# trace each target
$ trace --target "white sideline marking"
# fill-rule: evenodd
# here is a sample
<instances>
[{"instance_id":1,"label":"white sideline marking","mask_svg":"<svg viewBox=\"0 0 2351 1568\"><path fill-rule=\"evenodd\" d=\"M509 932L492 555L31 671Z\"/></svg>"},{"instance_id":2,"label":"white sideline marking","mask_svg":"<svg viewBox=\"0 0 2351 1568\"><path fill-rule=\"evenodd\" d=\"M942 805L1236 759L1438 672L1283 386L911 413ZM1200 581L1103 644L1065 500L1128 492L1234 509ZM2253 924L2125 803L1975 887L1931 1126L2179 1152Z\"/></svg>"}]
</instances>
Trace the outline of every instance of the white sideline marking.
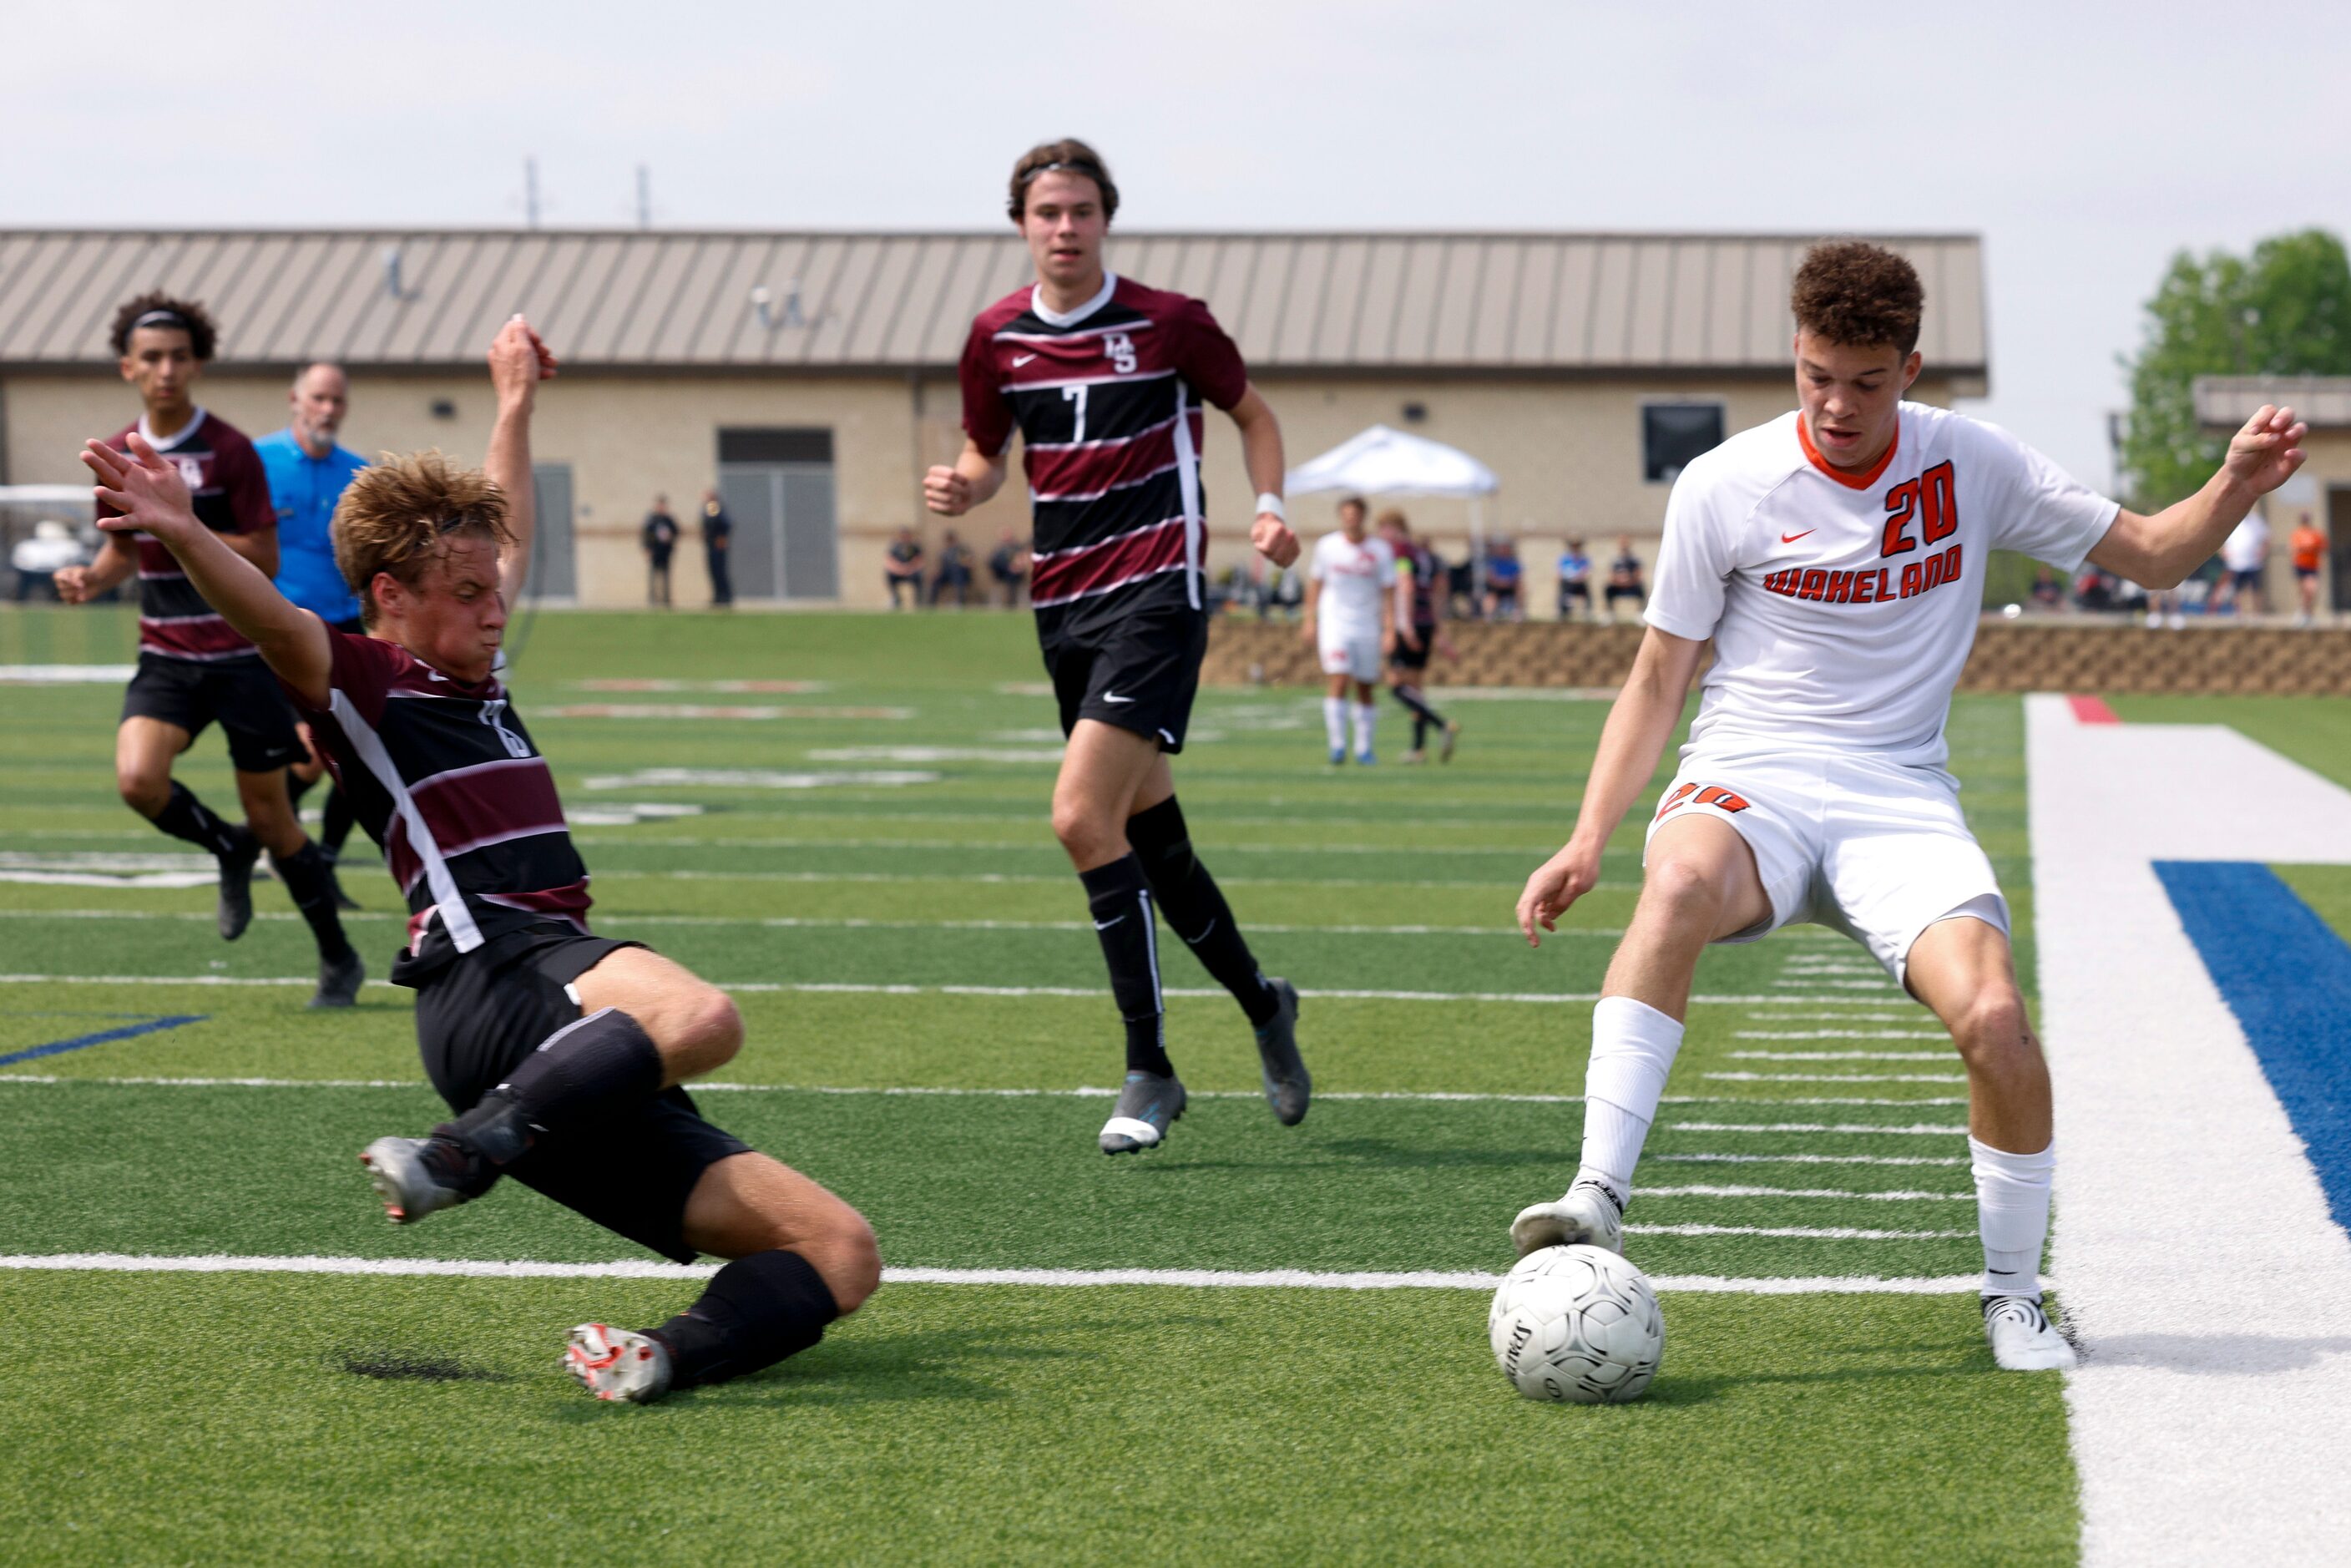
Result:
<instances>
[{"instance_id":1,"label":"white sideline marking","mask_svg":"<svg viewBox=\"0 0 2351 1568\"><path fill-rule=\"evenodd\" d=\"M1646 1186L1637 1189L1642 1197L1753 1197L1915 1202L1918 1201L1975 1203L1977 1195L1917 1190L1868 1191L1847 1189L1800 1188L1741 1185Z\"/></svg>"},{"instance_id":2,"label":"white sideline marking","mask_svg":"<svg viewBox=\"0 0 2351 1568\"><path fill-rule=\"evenodd\" d=\"M129 681L136 673L136 665L29 664L0 665L0 684L21 685L119 685Z\"/></svg>"},{"instance_id":3,"label":"white sideline marking","mask_svg":"<svg viewBox=\"0 0 2351 1568\"><path fill-rule=\"evenodd\" d=\"M1965 1074L1839 1074L1742 1071L1708 1071L1701 1075L1704 1079L1726 1082L1835 1083L1917 1083L1948 1085L1965 1084L1967 1081Z\"/></svg>"},{"instance_id":4,"label":"white sideline marking","mask_svg":"<svg viewBox=\"0 0 2351 1568\"><path fill-rule=\"evenodd\" d=\"M444 1260L384 1260L347 1257L170 1256L86 1253L41 1255L0 1255L0 1270L172 1273L270 1273L430 1277L698 1280L716 1274L718 1266L630 1260L596 1263ZM1066 1270L884 1268L884 1284L1000 1285L1040 1287L1165 1286L1226 1289L1314 1289L1349 1291L1410 1289L1494 1290L1504 1276L1487 1272L1326 1272L1307 1270ZM1883 1278L1875 1276L1741 1279L1715 1276L1662 1276L1650 1281L1660 1291L1775 1295L1826 1293L1958 1294L1977 1288L1978 1275Z\"/></svg>"},{"instance_id":5,"label":"white sideline marking","mask_svg":"<svg viewBox=\"0 0 2351 1568\"><path fill-rule=\"evenodd\" d=\"M2156 858L2351 863L2351 793L2223 726L2078 725L2064 697L2034 695L2026 700L2032 833L2044 1027L2055 1092L2058 1150L2053 1270L2086 1355L2065 1385L2083 1504L2082 1559L2088 1568L2153 1563L2341 1563L2351 1531L2351 1242L2334 1222L2301 1142L2150 866ZM2220 1223L2195 1225L2190 1254L2182 1254L2180 1192L2225 1149L2229 1176ZM2248 1311L2215 1316L2212 1292L2196 1282L2217 1282Z\"/></svg>"}]
</instances>

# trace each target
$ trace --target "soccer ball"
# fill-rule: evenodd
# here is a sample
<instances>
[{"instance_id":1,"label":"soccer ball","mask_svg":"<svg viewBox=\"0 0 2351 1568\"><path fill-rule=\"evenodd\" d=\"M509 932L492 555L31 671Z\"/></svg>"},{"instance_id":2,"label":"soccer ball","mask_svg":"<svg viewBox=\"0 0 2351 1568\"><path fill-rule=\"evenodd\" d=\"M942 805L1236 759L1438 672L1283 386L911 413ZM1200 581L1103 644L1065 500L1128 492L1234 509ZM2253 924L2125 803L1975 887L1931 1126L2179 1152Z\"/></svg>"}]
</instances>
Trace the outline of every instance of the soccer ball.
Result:
<instances>
[{"instance_id":1,"label":"soccer ball","mask_svg":"<svg viewBox=\"0 0 2351 1568\"><path fill-rule=\"evenodd\" d=\"M1489 1315L1489 1339L1498 1364L1521 1394L1531 1399L1583 1403L1620 1403L1638 1398L1661 1367L1665 1322L1646 1276L1622 1257L1588 1244L1543 1248L1519 1260L1496 1292Z\"/></svg>"}]
</instances>

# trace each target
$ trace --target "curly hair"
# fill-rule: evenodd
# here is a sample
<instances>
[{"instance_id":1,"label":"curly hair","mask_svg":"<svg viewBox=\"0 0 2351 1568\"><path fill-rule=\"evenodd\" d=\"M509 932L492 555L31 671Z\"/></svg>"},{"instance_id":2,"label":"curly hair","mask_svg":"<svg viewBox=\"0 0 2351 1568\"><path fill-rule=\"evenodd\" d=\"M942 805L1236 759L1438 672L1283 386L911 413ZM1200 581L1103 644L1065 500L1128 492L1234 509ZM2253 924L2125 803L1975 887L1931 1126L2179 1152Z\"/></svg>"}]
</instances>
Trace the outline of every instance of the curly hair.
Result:
<instances>
[{"instance_id":1,"label":"curly hair","mask_svg":"<svg viewBox=\"0 0 2351 1568\"><path fill-rule=\"evenodd\" d=\"M1008 214L1016 225L1024 218L1027 187L1036 177L1050 172L1064 172L1090 178L1099 189L1105 224L1114 218L1119 202L1118 191L1101 155L1081 140L1068 138L1034 146L1017 162L1010 179Z\"/></svg>"},{"instance_id":2,"label":"curly hair","mask_svg":"<svg viewBox=\"0 0 2351 1568\"><path fill-rule=\"evenodd\" d=\"M217 326L201 303L177 298L160 290L152 290L124 303L114 315L108 341L118 358L129 355L131 334L142 324L158 327L179 327L188 332L192 354L197 361L210 361L217 345Z\"/></svg>"},{"instance_id":3,"label":"curly hair","mask_svg":"<svg viewBox=\"0 0 2351 1568\"><path fill-rule=\"evenodd\" d=\"M338 504L331 527L335 556L341 576L361 601L362 622L372 628L379 610L370 590L380 571L413 588L452 538L486 538L503 547L513 542L504 492L480 470L456 467L437 449L403 455L386 454L353 477Z\"/></svg>"},{"instance_id":4,"label":"curly hair","mask_svg":"<svg viewBox=\"0 0 2351 1568\"><path fill-rule=\"evenodd\" d=\"M1891 345L1906 357L1917 347L1926 296L1912 264L1889 249L1859 240L1840 240L1817 245L1809 251L1794 277L1791 304L1798 329L1834 343L1859 347Z\"/></svg>"}]
</instances>

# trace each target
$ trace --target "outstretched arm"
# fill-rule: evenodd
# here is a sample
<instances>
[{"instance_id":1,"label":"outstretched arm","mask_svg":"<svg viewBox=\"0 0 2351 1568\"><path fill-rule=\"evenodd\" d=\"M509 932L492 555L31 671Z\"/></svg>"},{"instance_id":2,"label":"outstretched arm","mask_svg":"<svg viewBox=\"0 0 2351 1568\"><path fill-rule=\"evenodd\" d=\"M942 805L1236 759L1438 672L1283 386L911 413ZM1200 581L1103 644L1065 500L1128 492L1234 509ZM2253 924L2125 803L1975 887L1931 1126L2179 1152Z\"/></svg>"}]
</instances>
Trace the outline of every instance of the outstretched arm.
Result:
<instances>
[{"instance_id":1,"label":"outstretched arm","mask_svg":"<svg viewBox=\"0 0 2351 1568\"><path fill-rule=\"evenodd\" d=\"M1281 497L1286 480L1285 458L1279 422L1268 403L1252 384L1229 413L1240 434L1245 467L1256 495ZM1278 567L1287 568L1298 559L1301 548L1298 538L1280 516L1265 511L1255 516L1250 533L1251 546Z\"/></svg>"},{"instance_id":2,"label":"outstretched arm","mask_svg":"<svg viewBox=\"0 0 2351 1568\"><path fill-rule=\"evenodd\" d=\"M538 383L557 374L559 362L522 315L510 318L494 340L487 356L498 407L484 470L506 496L510 541L500 554L500 590L509 608L518 601L528 575L535 530L535 497L529 430Z\"/></svg>"},{"instance_id":3,"label":"outstretched arm","mask_svg":"<svg viewBox=\"0 0 2351 1568\"><path fill-rule=\"evenodd\" d=\"M1647 628L1634 666L1607 717L1571 840L1559 852L1530 876L1517 905L1517 920L1531 946L1541 945L1535 929L1555 930L1555 919L1599 882L1602 855L1607 842L1653 775L1681 714L1691 678L1705 643Z\"/></svg>"},{"instance_id":4,"label":"outstretched arm","mask_svg":"<svg viewBox=\"0 0 2351 1568\"><path fill-rule=\"evenodd\" d=\"M2123 509L2088 557L2090 561L2145 588L2172 589L2210 558L2261 497L2277 488L2302 465L2305 455L2300 444L2308 431L2289 408L2263 405L2234 436L2220 468L2196 494L2150 517Z\"/></svg>"},{"instance_id":5,"label":"outstretched arm","mask_svg":"<svg viewBox=\"0 0 2351 1568\"><path fill-rule=\"evenodd\" d=\"M288 601L257 566L195 518L178 465L162 459L144 437L133 432L127 455L97 441L88 442L81 459L98 477L97 499L120 515L99 518L98 526L112 536L144 530L172 552L201 595L237 631L255 643L270 668L313 708L326 708L330 698L331 644L321 620Z\"/></svg>"}]
</instances>

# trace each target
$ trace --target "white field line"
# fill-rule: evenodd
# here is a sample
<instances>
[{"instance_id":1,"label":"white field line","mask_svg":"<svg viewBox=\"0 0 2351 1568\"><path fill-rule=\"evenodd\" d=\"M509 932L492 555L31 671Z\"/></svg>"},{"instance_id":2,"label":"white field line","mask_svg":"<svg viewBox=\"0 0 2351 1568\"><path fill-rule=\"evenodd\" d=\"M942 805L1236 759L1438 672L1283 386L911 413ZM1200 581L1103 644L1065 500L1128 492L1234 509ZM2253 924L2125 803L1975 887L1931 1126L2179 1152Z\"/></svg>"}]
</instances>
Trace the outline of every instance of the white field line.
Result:
<instances>
[{"instance_id":1,"label":"white field line","mask_svg":"<svg viewBox=\"0 0 2351 1568\"><path fill-rule=\"evenodd\" d=\"M1001 850L1061 853L1060 846L1047 834L1028 841L954 839L830 838L649 836L601 832L572 835L575 842L587 846L802 850L899 850L935 852L964 852ZM1539 861L1557 849L1510 844L1478 846L1414 844L1401 849L1395 843L1220 842L1199 846L1205 858L1213 859L1228 854L1313 854L1376 855L1401 860L1437 856L1509 855Z\"/></svg>"},{"instance_id":2,"label":"white field line","mask_svg":"<svg viewBox=\"0 0 2351 1568\"><path fill-rule=\"evenodd\" d=\"M1916 1083L1947 1085L1964 1085L1968 1081L1964 1074L1826 1074L1731 1071L1705 1072L1702 1077L1709 1081L1755 1082L1849 1083Z\"/></svg>"},{"instance_id":3,"label":"white field line","mask_svg":"<svg viewBox=\"0 0 2351 1568\"><path fill-rule=\"evenodd\" d=\"M1781 1061L1949 1061L1952 1051L1793 1051L1740 1050L1727 1053L1729 1059ZM1737 1038L1776 1038L1772 1036L1743 1033Z\"/></svg>"},{"instance_id":4,"label":"white field line","mask_svg":"<svg viewBox=\"0 0 2351 1568\"><path fill-rule=\"evenodd\" d=\"M1966 1156L1906 1156L1859 1155L1795 1154L1754 1154L1714 1152L1645 1154L1643 1163L1803 1165L1833 1164L1879 1166L1962 1166L1970 1163Z\"/></svg>"},{"instance_id":5,"label":"white field line","mask_svg":"<svg viewBox=\"0 0 2351 1568\"><path fill-rule=\"evenodd\" d=\"M1949 1041L1949 1036L1941 1030L1817 1030L1786 1031L1740 1030L1734 1032L1734 1038L1744 1040L1928 1040ZM290 915L285 918L299 918Z\"/></svg>"},{"instance_id":6,"label":"white field line","mask_svg":"<svg viewBox=\"0 0 2351 1568\"><path fill-rule=\"evenodd\" d=\"M0 1071L0 1084L428 1091L431 1085L421 1080L364 1079L299 1079L251 1076L81 1076ZM692 1083L694 1092L799 1093L842 1096L1016 1098L1114 1098L1118 1091L1109 1086L984 1088L940 1086L852 1086L804 1085L703 1080ZM1509 1103L1573 1105L1583 1102L1580 1095L1462 1092L1325 1092L1315 1096L1318 1101L1426 1103ZM1747 1096L1668 1096L1661 1103L1678 1105L1742 1105L1909 1108L1964 1103L1958 1100L1863 1098L1793 1098L1761 1102ZM1258 1100L1263 1096L1257 1090L1195 1091L1190 1099Z\"/></svg>"},{"instance_id":7,"label":"white field line","mask_svg":"<svg viewBox=\"0 0 2351 1568\"><path fill-rule=\"evenodd\" d=\"M628 879L796 883L952 884L1067 886L1073 879L1068 874L928 872L921 873L738 872L677 870L659 872L611 868L597 872L610 883ZM1465 890L1493 894L1497 885L1492 880L1218 876L1222 886ZM1593 892L1638 892L1639 882L1602 881Z\"/></svg>"},{"instance_id":8,"label":"white field line","mask_svg":"<svg viewBox=\"0 0 2351 1568\"><path fill-rule=\"evenodd\" d=\"M1694 1197L1719 1198L1757 1197L1898 1202L1931 1202L1974 1203L1977 1195L1917 1190L1871 1191L1827 1188L1793 1188L1742 1185L1643 1186L1637 1189L1643 1198Z\"/></svg>"},{"instance_id":9,"label":"white field line","mask_svg":"<svg viewBox=\"0 0 2351 1568\"><path fill-rule=\"evenodd\" d=\"M722 989L737 994L825 994L914 996L933 995L1008 998L1050 998L1102 999L1111 996L1106 988L1067 987L1009 987L834 982L716 982ZM0 984L129 985L246 988L316 987L316 977L284 977L73 975L19 973L0 975ZM1450 1003L1484 1003L1540 1005L1588 1004L1598 1001L1600 993L1519 993L1416 991L1318 988L1300 994L1329 999ZM1777 1000L1770 997L1699 995L1688 998L1693 1005L1747 1005ZM1165 988L1163 996L1189 998L1224 998L1229 994L1221 988ZM1801 998L1816 1003L1837 1001L1836 998ZM389 980L370 980L368 985L390 987Z\"/></svg>"},{"instance_id":10,"label":"white field line","mask_svg":"<svg viewBox=\"0 0 2351 1568\"><path fill-rule=\"evenodd\" d=\"M1851 1124L1781 1123L1775 1124L1733 1124L1679 1122L1665 1124L1676 1130L1688 1132L1768 1134L1805 1134L1906 1135L1964 1135L1968 1130L1963 1125L1915 1124L1901 1126Z\"/></svg>"},{"instance_id":11,"label":"white field line","mask_svg":"<svg viewBox=\"0 0 2351 1568\"><path fill-rule=\"evenodd\" d=\"M1839 1227L1767 1227L1703 1224L1678 1224L1658 1225L1626 1224L1622 1228L1625 1234L1697 1238L1741 1236L1780 1239L1887 1241L1892 1240L1943 1240L1973 1239L1978 1233L1972 1229L1900 1230Z\"/></svg>"},{"instance_id":12,"label":"white field line","mask_svg":"<svg viewBox=\"0 0 2351 1568\"><path fill-rule=\"evenodd\" d=\"M2079 725L2060 695L2026 699L2031 821L2044 1030L2055 1095L2057 1162L2053 1268L2085 1355L2065 1386L2083 1509L2082 1559L2087 1568L2159 1563L2340 1563L2351 1531L2351 1245L2334 1219L2305 1148L2151 866L2158 859L2351 864L2351 792L2223 726ZM2181 1287L2180 1176L2208 1167L2214 1149L2228 1150L2228 1221L2194 1229L2194 1278L2228 1281L2252 1317L2215 1316L2211 1291Z\"/></svg>"},{"instance_id":13,"label":"white field line","mask_svg":"<svg viewBox=\"0 0 2351 1568\"><path fill-rule=\"evenodd\" d=\"M1784 988L1792 988L1817 985L1834 989L1865 990L1885 993L1892 992L1894 988L1890 982L1882 978L1866 980L1824 978L1816 980L1810 978L1783 978L1773 981L1774 985Z\"/></svg>"},{"instance_id":14,"label":"white field line","mask_svg":"<svg viewBox=\"0 0 2351 1568\"><path fill-rule=\"evenodd\" d=\"M89 1253L0 1256L0 1270L157 1273L270 1273L419 1278L701 1280L715 1274L718 1266L632 1260L591 1263L447 1260L384 1260L345 1257L168 1256ZM1504 1276L1481 1272L1328 1272L1303 1270L1069 1270L884 1268L884 1284L989 1285L1040 1287L1160 1286L1214 1289L1313 1289L1350 1291L1408 1289L1494 1290ZM1886 1278L1873 1276L1740 1279L1716 1276L1663 1276L1651 1280L1664 1292L1762 1294L1960 1294L1976 1288L1979 1276Z\"/></svg>"},{"instance_id":15,"label":"white field line","mask_svg":"<svg viewBox=\"0 0 2351 1568\"><path fill-rule=\"evenodd\" d=\"M1921 1009L1905 1013L1878 1012L1752 1013L1748 1015L1750 1021L1783 1022L1793 1021L1876 1022L1880 1023L1904 1022L1915 1024L1920 1021ZM1933 1037L1941 1040L1949 1037L1938 1030Z\"/></svg>"}]
</instances>

